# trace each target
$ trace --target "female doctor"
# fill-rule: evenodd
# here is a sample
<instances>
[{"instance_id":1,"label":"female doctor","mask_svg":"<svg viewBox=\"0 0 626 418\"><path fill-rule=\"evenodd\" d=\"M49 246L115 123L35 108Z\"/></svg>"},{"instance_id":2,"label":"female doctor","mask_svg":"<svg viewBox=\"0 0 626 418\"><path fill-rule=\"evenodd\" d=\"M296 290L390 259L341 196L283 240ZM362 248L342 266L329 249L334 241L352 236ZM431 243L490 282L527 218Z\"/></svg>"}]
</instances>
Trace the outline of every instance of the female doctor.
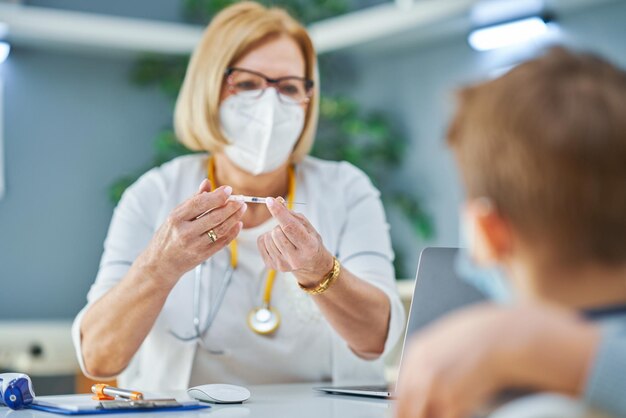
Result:
<instances>
[{"instance_id":1,"label":"female doctor","mask_svg":"<svg viewBox=\"0 0 626 418\"><path fill-rule=\"evenodd\" d=\"M396 343L403 327L403 308L396 292L388 227L377 191L363 173L348 163L329 162L307 157L314 138L318 113L319 91L314 48L306 30L282 10L247 2L228 7L213 19L193 55L175 108L175 128L181 143L200 153L178 158L146 173L127 190L113 215L97 277L89 293L87 306L78 314L73 327L73 338L82 371L91 378L118 378L120 385L146 390L175 390L211 382L251 384L315 381L354 382L383 381L382 355ZM278 197L262 204L241 202L237 195Z\"/></svg>"}]
</instances>

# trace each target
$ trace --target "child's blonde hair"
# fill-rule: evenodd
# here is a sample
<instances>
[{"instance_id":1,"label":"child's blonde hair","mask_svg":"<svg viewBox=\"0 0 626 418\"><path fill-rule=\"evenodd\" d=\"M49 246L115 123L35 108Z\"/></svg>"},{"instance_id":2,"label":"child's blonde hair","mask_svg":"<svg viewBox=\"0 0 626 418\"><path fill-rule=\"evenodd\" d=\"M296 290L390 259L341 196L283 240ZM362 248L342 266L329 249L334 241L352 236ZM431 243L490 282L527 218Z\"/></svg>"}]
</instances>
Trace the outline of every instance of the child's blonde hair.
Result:
<instances>
[{"instance_id":1,"label":"child's blonde hair","mask_svg":"<svg viewBox=\"0 0 626 418\"><path fill-rule=\"evenodd\" d=\"M558 47L542 57L520 65L501 78L461 91L459 108L448 133L448 141L455 153L470 198L488 197L518 233L529 241L548 248L571 265L592 261L612 265L626 265L626 73L598 57L570 52Z\"/></svg>"}]
</instances>

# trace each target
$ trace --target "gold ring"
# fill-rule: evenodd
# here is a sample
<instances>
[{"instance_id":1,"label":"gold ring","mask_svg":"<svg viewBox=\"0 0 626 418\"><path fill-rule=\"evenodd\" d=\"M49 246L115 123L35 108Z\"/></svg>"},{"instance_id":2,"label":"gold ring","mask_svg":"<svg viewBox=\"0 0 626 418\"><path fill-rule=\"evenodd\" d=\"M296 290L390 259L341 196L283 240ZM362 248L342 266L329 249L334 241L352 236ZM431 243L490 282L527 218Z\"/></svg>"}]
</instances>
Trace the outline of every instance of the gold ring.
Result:
<instances>
[{"instance_id":1,"label":"gold ring","mask_svg":"<svg viewBox=\"0 0 626 418\"><path fill-rule=\"evenodd\" d=\"M218 240L218 236L217 235L213 230L214 229L210 229L210 230L206 232L206 233L209 238L214 243Z\"/></svg>"}]
</instances>

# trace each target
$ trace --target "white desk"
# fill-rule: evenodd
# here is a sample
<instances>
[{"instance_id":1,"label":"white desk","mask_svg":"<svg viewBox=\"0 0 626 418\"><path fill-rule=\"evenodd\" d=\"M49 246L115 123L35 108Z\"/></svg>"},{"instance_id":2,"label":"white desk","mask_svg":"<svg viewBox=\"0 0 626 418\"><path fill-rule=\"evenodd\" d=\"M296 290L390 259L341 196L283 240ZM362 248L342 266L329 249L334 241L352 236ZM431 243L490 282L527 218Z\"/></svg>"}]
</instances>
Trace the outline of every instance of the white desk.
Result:
<instances>
[{"instance_id":1,"label":"white desk","mask_svg":"<svg viewBox=\"0 0 626 418\"><path fill-rule=\"evenodd\" d=\"M211 418L241 418L245 417L258 418L357 418L379 418L392 416L392 401L381 399L347 396L327 395L313 390L312 388L320 385L302 384L293 384L291 385L276 385L254 386L250 387L252 394L251 399L241 405L220 406L216 404L212 409Z\"/></svg>"},{"instance_id":2,"label":"white desk","mask_svg":"<svg viewBox=\"0 0 626 418\"><path fill-rule=\"evenodd\" d=\"M307 384L292 384L288 385L273 385L251 386L252 398L243 404L233 405L214 405L209 409L179 412L131 413L98 416L105 417L138 418L152 416L159 418L327 418L391 418L393 413L393 401L389 400L351 396L321 394L311 388L318 385ZM588 409L578 402L556 395L545 394L528 397L500 407L491 414L490 418L605 418L606 416ZM12 411L5 407L0 407L0 418L52 418L65 416L30 410Z\"/></svg>"},{"instance_id":3,"label":"white desk","mask_svg":"<svg viewBox=\"0 0 626 418\"><path fill-rule=\"evenodd\" d=\"M288 385L273 385L253 386L249 387L252 394L251 398L243 404L227 405L214 405L209 409L179 412L131 413L107 415L97 415L101 417L144 418L150 415L160 418L242 418L246 417L255 418L383 418L392 416L392 401L380 399L346 396L325 395L311 389L317 385L305 384L292 384ZM49 418L65 416L30 410L12 411L5 407L0 407L0 418Z\"/></svg>"}]
</instances>

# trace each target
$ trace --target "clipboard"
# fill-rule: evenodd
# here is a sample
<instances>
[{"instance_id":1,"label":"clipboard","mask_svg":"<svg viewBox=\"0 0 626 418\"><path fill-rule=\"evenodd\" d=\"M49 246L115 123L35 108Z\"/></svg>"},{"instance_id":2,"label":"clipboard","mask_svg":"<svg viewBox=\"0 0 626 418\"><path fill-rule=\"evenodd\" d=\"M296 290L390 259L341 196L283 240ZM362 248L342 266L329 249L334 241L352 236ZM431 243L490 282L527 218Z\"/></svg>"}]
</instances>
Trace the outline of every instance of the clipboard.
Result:
<instances>
[{"instance_id":1,"label":"clipboard","mask_svg":"<svg viewBox=\"0 0 626 418\"><path fill-rule=\"evenodd\" d=\"M160 399L147 399L139 401L122 400L102 401L93 399L91 394L79 395L43 396L38 396L29 407L31 409L65 415L84 415L107 414L132 413L166 411L182 411L203 409L210 408L210 405L202 404L196 400Z\"/></svg>"}]
</instances>

